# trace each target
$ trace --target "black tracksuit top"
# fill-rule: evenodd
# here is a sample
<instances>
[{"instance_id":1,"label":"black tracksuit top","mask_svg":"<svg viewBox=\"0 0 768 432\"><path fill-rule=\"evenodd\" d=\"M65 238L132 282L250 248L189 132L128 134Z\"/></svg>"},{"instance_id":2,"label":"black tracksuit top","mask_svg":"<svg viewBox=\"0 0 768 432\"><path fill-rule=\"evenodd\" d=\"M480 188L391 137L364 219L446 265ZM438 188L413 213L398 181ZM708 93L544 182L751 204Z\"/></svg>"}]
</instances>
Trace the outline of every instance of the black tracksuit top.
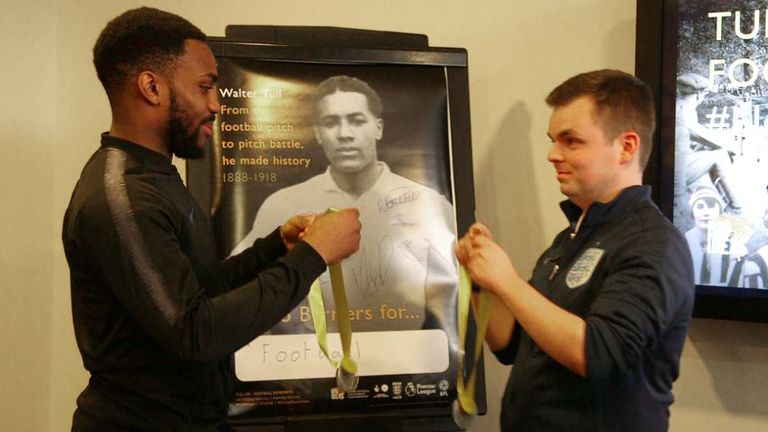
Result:
<instances>
[{"instance_id":1,"label":"black tracksuit top","mask_svg":"<svg viewBox=\"0 0 768 432\"><path fill-rule=\"evenodd\" d=\"M518 324L509 346L495 354L502 362L515 364L502 403L502 430L533 432L581 431L654 432L668 430L669 405L673 402L672 383L678 376L679 362L693 305L694 287L691 259L684 237L659 211L650 199L650 188L635 185L624 190L610 203L595 203L589 209L578 231L573 235L581 210L568 200L560 204L572 225L560 233L539 259L529 282L552 302L585 320L587 378L582 378L559 364L537 346Z\"/></svg>"},{"instance_id":2,"label":"black tracksuit top","mask_svg":"<svg viewBox=\"0 0 768 432\"><path fill-rule=\"evenodd\" d=\"M240 255L223 261L217 260L209 218L187 190L173 165L162 155L141 146L104 134L101 146L85 165L64 218L63 242L70 269L72 306L76 338L85 367L91 374L89 384L78 398L73 430L214 431L226 415L233 382L231 355L278 321L307 295L311 282L326 269L322 259L312 247L302 241L288 254L277 230Z\"/></svg>"}]
</instances>

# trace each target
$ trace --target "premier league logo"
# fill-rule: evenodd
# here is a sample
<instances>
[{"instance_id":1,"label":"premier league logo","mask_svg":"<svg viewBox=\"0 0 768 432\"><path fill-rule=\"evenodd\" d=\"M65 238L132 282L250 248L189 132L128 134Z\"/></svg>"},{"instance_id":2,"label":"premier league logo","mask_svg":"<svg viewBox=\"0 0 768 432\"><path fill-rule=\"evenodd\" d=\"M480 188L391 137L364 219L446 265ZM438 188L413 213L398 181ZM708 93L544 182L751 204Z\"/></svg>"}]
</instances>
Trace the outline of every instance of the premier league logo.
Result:
<instances>
[{"instance_id":1,"label":"premier league logo","mask_svg":"<svg viewBox=\"0 0 768 432\"><path fill-rule=\"evenodd\" d=\"M594 248L590 248L585 251L573 265L569 271L566 278L566 283L569 288L573 289L583 285L590 279L593 273L605 251L604 249Z\"/></svg>"}]
</instances>

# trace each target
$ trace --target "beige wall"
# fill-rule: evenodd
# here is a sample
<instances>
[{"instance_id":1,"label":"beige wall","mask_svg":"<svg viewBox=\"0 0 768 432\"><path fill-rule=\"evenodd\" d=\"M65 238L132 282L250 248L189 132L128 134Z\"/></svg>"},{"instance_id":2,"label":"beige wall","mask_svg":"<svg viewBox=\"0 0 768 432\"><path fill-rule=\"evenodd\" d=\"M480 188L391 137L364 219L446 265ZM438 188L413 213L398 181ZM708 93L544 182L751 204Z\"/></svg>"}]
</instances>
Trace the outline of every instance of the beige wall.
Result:
<instances>
[{"instance_id":1,"label":"beige wall","mask_svg":"<svg viewBox=\"0 0 768 432\"><path fill-rule=\"evenodd\" d=\"M0 388L5 389L0 406L0 421L5 425L12 425L20 431L48 431L50 422L50 384L53 342L51 332L53 309L54 285L64 286L54 279L52 267L60 252L56 247L58 218L55 210L54 155L56 151L56 80L55 11L47 11L41 1L25 5L27 13L0 17L3 59L0 63L0 77L6 85L0 109L0 171L4 178L0 185L0 198L4 201L0 216L0 277L2 281L0 308ZM30 27L39 29L32 39L28 37ZM28 41L17 45L12 41Z\"/></svg>"},{"instance_id":2,"label":"beige wall","mask_svg":"<svg viewBox=\"0 0 768 432\"><path fill-rule=\"evenodd\" d=\"M92 70L90 48L106 21L139 1L101 2L70 0L3 1L1 22L3 60L0 64L4 102L0 107L2 198L5 202L0 217L0 273L3 279L0 343L5 352L0 356L1 430L32 431L67 431L75 397L87 379L74 344L69 306L68 273L59 241L61 217L80 169L97 144L97 134L110 126L106 100ZM141 2L182 14L212 35L223 35L225 24L323 25L425 33L433 46L465 47L469 51L473 146L478 218L490 226L522 273L530 272L535 256L565 223L555 204L561 198L545 158L548 142L545 136L549 111L541 100L549 89L568 76L585 70L610 67L633 71L635 0L478 0L393 0L378 2L334 0L314 1L144 1ZM675 388L677 399L672 411L672 431L768 431L768 325L694 320L683 359L682 375ZM497 431L500 391L508 370L488 362L490 415L475 422L474 431Z\"/></svg>"}]
</instances>

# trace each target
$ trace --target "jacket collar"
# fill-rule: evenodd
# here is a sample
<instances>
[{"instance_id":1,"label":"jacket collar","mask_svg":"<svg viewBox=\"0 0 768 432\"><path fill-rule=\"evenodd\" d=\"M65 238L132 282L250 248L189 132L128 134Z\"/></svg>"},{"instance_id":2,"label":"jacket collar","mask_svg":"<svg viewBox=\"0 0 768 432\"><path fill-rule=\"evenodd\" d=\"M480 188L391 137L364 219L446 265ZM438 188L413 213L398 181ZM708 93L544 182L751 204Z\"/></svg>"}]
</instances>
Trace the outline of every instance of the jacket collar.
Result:
<instances>
[{"instance_id":1,"label":"jacket collar","mask_svg":"<svg viewBox=\"0 0 768 432\"><path fill-rule=\"evenodd\" d=\"M147 148L141 145L124 139L109 135L108 131L101 134L101 147L104 148L108 147L117 148L129 154L134 157L142 163L144 167L153 171L164 173L172 173L176 172L175 166L163 155Z\"/></svg>"},{"instance_id":2,"label":"jacket collar","mask_svg":"<svg viewBox=\"0 0 768 432\"><path fill-rule=\"evenodd\" d=\"M601 224L617 217L627 211L635 207L640 203L650 201L651 187L647 186L636 185L625 188L621 191L618 196L611 201L605 203L601 202L595 202L587 209L587 213L581 224L582 228L590 227ZM581 215L582 210L570 200L565 200L560 203L561 209L568 219L571 224L575 224Z\"/></svg>"}]
</instances>

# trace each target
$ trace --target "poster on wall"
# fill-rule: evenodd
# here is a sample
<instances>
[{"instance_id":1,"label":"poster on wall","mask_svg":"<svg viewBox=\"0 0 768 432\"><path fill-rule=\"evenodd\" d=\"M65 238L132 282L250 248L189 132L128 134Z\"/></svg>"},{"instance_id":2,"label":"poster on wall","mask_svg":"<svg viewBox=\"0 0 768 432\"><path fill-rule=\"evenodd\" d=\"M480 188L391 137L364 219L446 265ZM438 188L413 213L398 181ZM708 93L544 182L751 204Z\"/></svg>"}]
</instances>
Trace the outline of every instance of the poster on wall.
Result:
<instances>
[{"instance_id":1,"label":"poster on wall","mask_svg":"<svg viewBox=\"0 0 768 432\"><path fill-rule=\"evenodd\" d=\"M746 1L678 0L678 46L674 143L675 149L673 222L686 236L692 255L697 285L720 287L768 289L768 156L768 12L763 1Z\"/></svg>"},{"instance_id":2,"label":"poster on wall","mask_svg":"<svg viewBox=\"0 0 768 432\"><path fill-rule=\"evenodd\" d=\"M451 86L466 85L465 74L457 81L450 66L458 58L465 63L467 54L439 53L426 63L410 53L386 52L383 56L402 56L396 61L360 61L361 50L342 50L356 61L309 61L305 49L286 61L286 48L250 47L233 55L229 43L211 44L220 71L217 87L221 108L214 124L213 150L202 163L188 166L193 194L203 177L209 177L211 187L199 192L210 205L219 256L238 254L296 214L315 214L346 207L358 208L362 225L360 249L341 264L352 330L351 357L357 364L359 381L353 391L338 388L335 368L328 359L339 361L342 355L337 312L328 271L318 279L324 299L328 336L328 357L319 347L310 305L306 299L268 331L235 353L233 366L237 380L230 418L280 423L280 419L360 413L394 413L402 409L442 409L449 419L451 403L456 399L459 352L457 328L458 265L453 250L459 229L471 223L464 215L473 213L470 153L456 162L455 136L468 153L470 132L457 127L451 104L468 114L468 101L451 94ZM466 176L468 166L470 179L457 186L456 177ZM484 411L482 376L478 398Z\"/></svg>"}]
</instances>

